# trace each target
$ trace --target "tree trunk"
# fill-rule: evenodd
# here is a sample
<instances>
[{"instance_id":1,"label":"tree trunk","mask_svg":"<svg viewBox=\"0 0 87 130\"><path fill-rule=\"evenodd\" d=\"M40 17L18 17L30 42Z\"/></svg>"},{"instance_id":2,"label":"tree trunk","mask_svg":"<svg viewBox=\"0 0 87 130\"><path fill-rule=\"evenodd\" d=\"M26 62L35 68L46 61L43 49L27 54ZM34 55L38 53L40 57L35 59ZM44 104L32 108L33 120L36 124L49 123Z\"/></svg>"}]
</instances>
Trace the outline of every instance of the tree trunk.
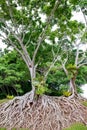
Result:
<instances>
[{"instance_id":1,"label":"tree trunk","mask_svg":"<svg viewBox=\"0 0 87 130\"><path fill-rule=\"evenodd\" d=\"M77 93L76 84L75 83L76 77L74 75L74 77L70 79L70 93L71 91L72 95L77 96L78 94Z\"/></svg>"},{"instance_id":2,"label":"tree trunk","mask_svg":"<svg viewBox=\"0 0 87 130\"><path fill-rule=\"evenodd\" d=\"M34 99L35 91L35 87L33 83L35 78L36 78L36 68L34 64L33 65L33 61L31 66L29 66L31 81L32 89L32 93L34 95L32 95Z\"/></svg>"}]
</instances>

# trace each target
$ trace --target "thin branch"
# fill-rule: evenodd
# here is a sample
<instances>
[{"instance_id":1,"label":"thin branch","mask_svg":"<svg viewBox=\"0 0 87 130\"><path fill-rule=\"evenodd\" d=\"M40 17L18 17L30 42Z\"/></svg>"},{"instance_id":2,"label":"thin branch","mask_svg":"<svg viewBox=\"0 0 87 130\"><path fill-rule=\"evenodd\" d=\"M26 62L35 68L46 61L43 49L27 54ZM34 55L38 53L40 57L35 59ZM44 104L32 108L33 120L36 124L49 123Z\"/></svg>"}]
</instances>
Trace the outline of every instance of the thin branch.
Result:
<instances>
[{"instance_id":1,"label":"thin branch","mask_svg":"<svg viewBox=\"0 0 87 130\"><path fill-rule=\"evenodd\" d=\"M85 57L85 53L84 51L82 59L78 62L78 66L80 64L85 60L86 56ZM80 53L79 52L79 54L80 54Z\"/></svg>"},{"instance_id":2,"label":"thin branch","mask_svg":"<svg viewBox=\"0 0 87 130\"><path fill-rule=\"evenodd\" d=\"M8 44L10 44L21 55L23 60L24 60L25 63L27 64L28 69L31 69L29 67L30 64L31 64L31 61L29 61L29 59L27 57L26 53L25 54L23 50L22 51L18 49L18 47L15 45L13 41L11 41L11 39L9 38L9 34L8 35L6 35L6 37L4 35L1 34L1 37L3 37L4 39L6 39L7 42L8 42ZM22 52L23 51L23 52Z\"/></svg>"},{"instance_id":3,"label":"thin branch","mask_svg":"<svg viewBox=\"0 0 87 130\"><path fill-rule=\"evenodd\" d=\"M7 40L6 37L5 36L1 34L1 38L2 36L5 40L6 39L6 41L18 52L22 57L22 53L15 45L10 39L10 38L7 37Z\"/></svg>"},{"instance_id":4,"label":"thin branch","mask_svg":"<svg viewBox=\"0 0 87 130\"><path fill-rule=\"evenodd\" d=\"M85 65L87 65L87 62L81 64L76 68L79 68Z\"/></svg>"},{"instance_id":5,"label":"thin branch","mask_svg":"<svg viewBox=\"0 0 87 130\"><path fill-rule=\"evenodd\" d=\"M9 43L10 44L11 44L16 51L21 55L23 60L24 60L27 65L28 69L30 69L29 66L30 63L27 59L25 55L25 54L22 53L12 42L11 40ZM10 39L9 38L9 40L10 40Z\"/></svg>"},{"instance_id":6,"label":"thin branch","mask_svg":"<svg viewBox=\"0 0 87 130\"><path fill-rule=\"evenodd\" d=\"M27 49L29 45L28 45L30 41L31 37L31 34L28 40L25 45L25 46ZM23 42L23 39L22 40Z\"/></svg>"},{"instance_id":7,"label":"thin branch","mask_svg":"<svg viewBox=\"0 0 87 130\"><path fill-rule=\"evenodd\" d=\"M31 64L31 59L28 52L26 48L23 44L22 41L15 33L6 23L7 22L3 21L6 27L5 29L6 29L9 34L10 31L11 35L15 36L14 37L18 42L18 43L23 51L24 54L27 60L28 59L29 60L29 64ZM12 45L13 47L13 44Z\"/></svg>"},{"instance_id":8,"label":"thin branch","mask_svg":"<svg viewBox=\"0 0 87 130\"><path fill-rule=\"evenodd\" d=\"M52 66L53 68L56 62L61 60L61 58L58 54L61 46L61 44L59 44L58 49L56 55L53 49L53 46L52 49L52 53L54 58L49 68L48 69L48 70L45 75L44 77L46 77L44 79L46 80L47 77L52 68Z\"/></svg>"},{"instance_id":9,"label":"thin branch","mask_svg":"<svg viewBox=\"0 0 87 130\"><path fill-rule=\"evenodd\" d=\"M46 79L49 73L54 66L57 61L58 61L58 57L56 58L55 58L49 68L44 77L44 78L46 82Z\"/></svg>"},{"instance_id":10,"label":"thin branch","mask_svg":"<svg viewBox=\"0 0 87 130\"><path fill-rule=\"evenodd\" d=\"M75 62L76 67L78 64L79 52L79 44L78 44L76 53Z\"/></svg>"},{"instance_id":11,"label":"thin branch","mask_svg":"<svg viewBox=\"0 0 87 130\"><path fill-rule=\"evenodd\" d=\"M17 25L17 24L15 20L14 18L13 20L13 14L11 5L10 0L8 0L8 9L11 20L13 25L16 29L17 33L18 32L17 28L18 30Z\"/></svg>"},{"instance_id":12,"label":"thin branch","mask_svg":"<svg viewBox=\"0 0 87 130\"><path fill-rule=\"evenodd\" d=\"M6 28L5 28L8 33L12 33L12 34L18 42L25 55L26 58L28 58L30 63L31 63L31 59L27 51L22 42L20 38L18 38L16 34L10 29L6 23L5 24ZM16 45L10 44L14 47L15 47L15 48L17 51L16 47L17 49ZM10 42L11 43L11 40L9 38ZM7 38L5 37L4 37L5 39ZM8 34L7 37L8 39ZM6 34L6 33L5 32L5 34ZM12 42L13 44L13 41Z\"/></svg>"},{"instance_id":13,"label":"thin branch","mask_svg":"<svg viewBox=\"0 0 87 130\"><path fill-rule=\"evenodd\" d=\"M81 39L83 36L87 28L87 25L82 33L82 37L79 38L79 43L77 44L77 48L75 61L75 65L77 66L83 59L79 62L78 63L79 55L80 54L81 54L79 51L79 47L81 43ZM83 15L84 15L84 14L83 13Z\"/></svg>"},{"instance_id":14,"label":"thin branch","mask_svg":"<svg viewBox=\"0 0 87 130\"><path fill-rule=\"evenodd\" d=\"M83 15L85 22L86 28L87 30L87 20L85 15L81 7L80 9Z\"/></svg>"},{"instance_id":15,"label":"thin branch","mask_svg":"<svg viewBox=\"0 0 87 130\"><path fill-rule=\"evenodd\" d=\"M66 75L67 76L68 76L68 72L65 66L68 60L68 54L67 52L67 56L64 62L61 60L60 61L62 65L64 71Z\"/></svg>"}]
</instances>

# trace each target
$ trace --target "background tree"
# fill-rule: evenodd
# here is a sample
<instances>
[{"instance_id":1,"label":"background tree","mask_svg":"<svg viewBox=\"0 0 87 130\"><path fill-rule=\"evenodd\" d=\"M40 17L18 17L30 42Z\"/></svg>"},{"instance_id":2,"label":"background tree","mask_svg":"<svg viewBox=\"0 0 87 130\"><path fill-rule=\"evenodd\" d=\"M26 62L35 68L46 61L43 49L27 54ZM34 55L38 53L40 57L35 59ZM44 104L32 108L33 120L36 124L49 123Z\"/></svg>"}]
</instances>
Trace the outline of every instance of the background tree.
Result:
<instances>
[{"instance_id":1,"label":"background tree","mask_svg":"<svg viewBox=\"0 0 87 130\"><path fill-rule=\"evenodd\" d=\"M58 60L58 62L59 60L61 64L66 75L70 80L70 91L71 91L73 95L77 95L77 91L75 82L78 74L79 77L79 73L78 73L80 68L85 65L87 65L87 53L85 49L85 51L81 49L81 45L82 47L86 41L85 36L84 38L85 33L83 29L83 34L80 35L79 33L80 39L79 37L79 41L78 43L78 38L75 38L74 41L75 43L72 44L70 48L70 45L68 49L66 45L64 47L65 49L63 50L65 50L60 56Z\"/></svg>"},{"instance_id":2,"label":"background tree","mask_svg":"<svg viewBox=\"0 0 87 130\"><path fill-rule=\"evenodd\" d=\"M10 51L6 52L6 54L2 54L4 55L0 57L0 89L1 93L0 94L0 98L3 98L3 96L6 97L8 95L20 95L25 93L31 89L31 85L29 88L29 84L28 82L29 78L29 74L26 67L24 62L23 62L21 58L17 53L18 52L12 51L8 52Z\"/></svg>"}]
</instances>

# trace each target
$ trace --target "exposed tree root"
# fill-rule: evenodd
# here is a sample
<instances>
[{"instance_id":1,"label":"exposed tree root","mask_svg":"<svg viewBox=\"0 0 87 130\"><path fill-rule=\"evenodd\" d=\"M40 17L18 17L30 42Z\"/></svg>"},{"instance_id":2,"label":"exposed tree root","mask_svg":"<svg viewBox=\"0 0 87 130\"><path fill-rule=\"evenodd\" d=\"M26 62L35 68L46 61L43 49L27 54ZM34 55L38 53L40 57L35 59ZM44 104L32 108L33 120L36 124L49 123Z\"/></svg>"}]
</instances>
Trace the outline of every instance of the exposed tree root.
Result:
<instances>
[{"instance_id":1,"label":"exposed tree root","mask_svg":"<svg viewBox=\"0 0 87 130\"><path fill-rule=\"evenodd\" d=\"M21 97L17 97L11 101L10 101L7 103L1 105L0 108L0 127L5 127L8 129L6 130L10 130L13 128L18 128L16 129L23 128L29 128L29 130L62 130L62 128L66 127L75 122L81 122L87 125L87 108L81 104L81 101L82 99L79 100L74 98L73 99L69 99L64 97L56 97L44 96L38 98L40 99L32 101L31 97L32 93L33 92L29 93L28 93Z\"/></svg>"}]
</instances>

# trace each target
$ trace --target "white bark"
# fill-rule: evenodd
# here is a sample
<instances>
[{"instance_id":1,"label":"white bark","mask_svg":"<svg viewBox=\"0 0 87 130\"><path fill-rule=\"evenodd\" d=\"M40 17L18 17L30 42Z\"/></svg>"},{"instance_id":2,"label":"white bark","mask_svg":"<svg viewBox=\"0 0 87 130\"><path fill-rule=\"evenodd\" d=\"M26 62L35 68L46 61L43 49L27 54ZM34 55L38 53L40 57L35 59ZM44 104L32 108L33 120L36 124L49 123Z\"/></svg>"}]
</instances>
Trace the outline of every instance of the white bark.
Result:
<instances>
[{"instance_id":1,"label":"white bark","mask_svg":"<svg viewBox=\"0 0 87 130\"><path fill-rule=\"evenodd\" d=\"M75 64L77 67L78 63L79 53L79 45L78 43L77 48L75 60Z\"/></svg>"},{"instance_id":2,"label":"white bark","mask_svg":"<svg viewBox=\"0 0 87 130\"><path fill-rule=\"evenodd\" d=\"M73 95L75 91L74 92L74 87L72 81L72 79L70 79L70 89L69 90Z\"/></svg>"}]
</instances>

